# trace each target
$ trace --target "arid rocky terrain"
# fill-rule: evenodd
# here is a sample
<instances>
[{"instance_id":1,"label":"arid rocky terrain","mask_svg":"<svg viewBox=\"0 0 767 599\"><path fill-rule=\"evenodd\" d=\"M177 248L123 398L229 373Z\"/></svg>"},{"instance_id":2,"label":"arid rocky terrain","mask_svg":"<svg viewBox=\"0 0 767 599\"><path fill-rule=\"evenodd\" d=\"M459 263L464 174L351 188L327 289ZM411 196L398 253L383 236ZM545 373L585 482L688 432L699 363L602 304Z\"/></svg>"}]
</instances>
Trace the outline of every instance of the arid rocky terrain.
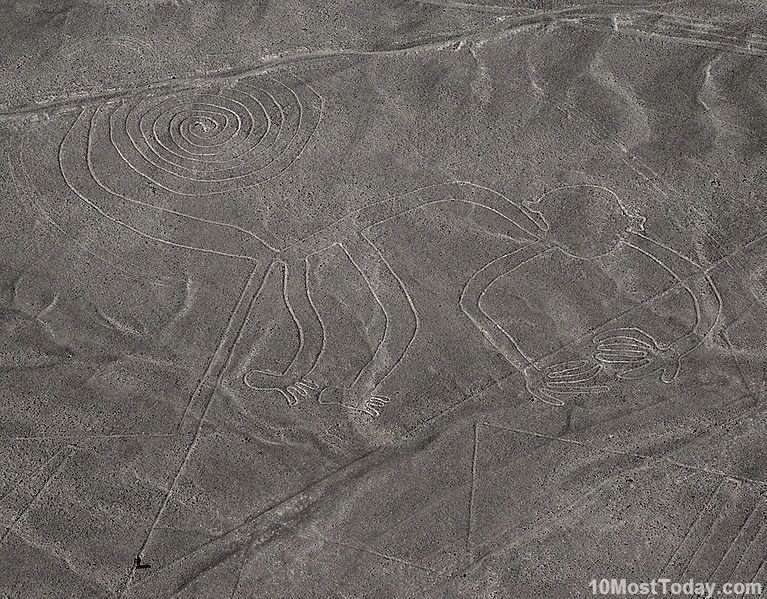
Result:
<instances>
[{"instance_id":1,"label":"arid rocky terrain","mask_svg":"<svg viewBox=\"0 0 767 599\"><path fill-rule=\"evenodd\" d=\"M0 4L0 595L8 599L196 598L217 599L572 599L592 596L591 579L767 583L767 449L765 429L767 354L767 160L767 9L759 2L566 3L413 1L9 0Z\"/></svg>"}]
</instances>

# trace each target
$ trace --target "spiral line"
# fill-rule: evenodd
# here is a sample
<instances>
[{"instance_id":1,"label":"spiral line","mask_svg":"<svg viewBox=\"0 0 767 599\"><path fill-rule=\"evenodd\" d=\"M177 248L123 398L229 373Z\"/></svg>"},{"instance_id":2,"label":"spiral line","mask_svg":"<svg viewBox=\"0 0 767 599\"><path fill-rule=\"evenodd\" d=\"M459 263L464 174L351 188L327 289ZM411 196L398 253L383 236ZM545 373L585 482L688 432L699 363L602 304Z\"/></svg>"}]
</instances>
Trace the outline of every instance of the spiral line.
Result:
<instances>
[{"instance_id":1,"label":"spiral line","mask_svg":"<svg viewBox=\"0 0 767 599\"><path fill-rule=\"evenodd\" d=\"M254 186L280 174L298 158L318 124L321 108L321 98L303 83L295 80L288 83L271 78L250 78L228 88L212 89L191 88L170 94L142 96L127 99L110 107L108 119L99 121L99 135L106 135L128 168L165 190L182 195L208 195Z\"/></svg>"},{"instance_id":2,"label":"spiral line","mask_svg":"<svg viewBox=\"0 0 767 599\"><path fill-rule=\"evenodd\" d=\"M149 240L174 247L248 260L267 259L275 254L282 243L263 223L261 216L271 208L269 195L253 195L240 193L282 175L300 157L315 132L321 117L323 100L309 85L285 72L270 76L258 75L201 86L183 86L151 92L141 91L116 99L84 105L78 115L63 127L54 119L50 130L62 133L55 156L60 176L50 179L53 154L48 133L43 128L22 134L18 142L19 177L40 185L41 197L60 198L61 211L52 208L51 213L72 214L67 204L74 197L91 217ZM54 188L59 181L67 187L65 194ZM84 231L74 230L72 236L82 236Z\"/></svg>"}]
</instances>

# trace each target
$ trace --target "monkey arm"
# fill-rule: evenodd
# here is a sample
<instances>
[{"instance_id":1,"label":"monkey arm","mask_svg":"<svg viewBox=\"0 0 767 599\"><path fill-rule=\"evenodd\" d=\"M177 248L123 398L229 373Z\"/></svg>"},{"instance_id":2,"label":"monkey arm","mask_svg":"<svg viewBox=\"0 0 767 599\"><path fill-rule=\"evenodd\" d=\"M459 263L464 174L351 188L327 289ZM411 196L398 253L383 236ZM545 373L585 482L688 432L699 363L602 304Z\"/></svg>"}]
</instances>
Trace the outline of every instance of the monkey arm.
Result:
<instances>
[{"instance_id":1,"label":"monkey arm","mask_svg":"<svg viewBox=\"0 0 767 599\"><path fill-rule=\"evenodd\" d=\"M640 233L629 232L626 242L628 246L650 258L672 275L683 289L689 294L693 302L696 316L695 324L690 332L674 341L673 348L681 357L697 348L713 330L721 318L721 297L717 288L710 277L703 269L672 249Z\"/></svg>"},{"instance_id":2,"label":"monkey arm","mask_svg":"<svg viewBox=\"0 0 767 599\"><path fill-rule=\"evenodd\" d=\"M463 290L460 299L460 305L462 310L471 321L479 328L482 333L504 357L510 363L522 373L532 364L532 360L526 356L517 343L500 325L483 311L481 307L481 299L488 288L498 279L551 249L547 243L537 242L526 245L513 252L500 257L476 272L469 280Z\"/></svg>"}]
</instances>

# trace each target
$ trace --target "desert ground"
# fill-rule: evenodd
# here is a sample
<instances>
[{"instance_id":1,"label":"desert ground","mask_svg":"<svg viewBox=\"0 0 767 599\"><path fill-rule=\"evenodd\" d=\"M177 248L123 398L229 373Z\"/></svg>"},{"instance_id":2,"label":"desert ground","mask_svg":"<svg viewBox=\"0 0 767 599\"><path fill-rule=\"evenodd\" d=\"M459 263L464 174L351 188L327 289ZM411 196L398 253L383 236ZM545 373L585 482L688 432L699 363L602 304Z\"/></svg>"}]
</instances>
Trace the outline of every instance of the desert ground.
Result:
<instances>
[{"instance_id":1,"label":"desert ground","mask_svg":"<svg viewBox=\"0 0 767 599\"><path fill-rule=\"evenodd\" d=\"M586 3L557 1L310 0L10 0L0 3L0 593L2 599L575 599L595 596L591 580L767 584L767 223L767 11L761 2L693 1Z\"/></svg>"}]
</instances>

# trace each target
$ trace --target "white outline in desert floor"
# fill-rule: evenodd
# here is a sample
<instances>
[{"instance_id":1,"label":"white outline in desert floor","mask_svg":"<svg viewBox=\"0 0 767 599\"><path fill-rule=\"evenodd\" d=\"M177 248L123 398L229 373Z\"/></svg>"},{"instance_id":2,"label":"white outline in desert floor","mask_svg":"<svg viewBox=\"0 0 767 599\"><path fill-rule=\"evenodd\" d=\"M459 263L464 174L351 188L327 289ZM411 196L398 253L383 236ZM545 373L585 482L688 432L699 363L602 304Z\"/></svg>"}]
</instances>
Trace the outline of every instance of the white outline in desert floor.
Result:
<instances>
[{"instance_id":1,"label":"white outline in desert floor","mask_svg":"<svg viewBox=\"0 0 767 599\"><path fill-rule=\"evenodd\" d=\"M218 346L212 356L206 370L189 402L179 423L179 432L189 414L195 414L197 423L191 440L187 447L178 469L150 526L144 541L137 552L138 557L145 551L162 516L170 503L171 498L200 439L204 423L213 403L214 392L219 386L233 356L233 348L237 345L246 323L247 315L260 294L269 271L265 272L262 277L257 276L263 271L257 263L244 287L242 292L231 314ZM203 397L202 391L208 384L208 380L217 372L216 379L206 399L202 399L202 406L197 415L193 409L196 400ZM134 566L119 596L123 597L130 587L136 571ZM218 364L222 359L222 352L226 357L224 364ZM233 337L230 346L227 342ZM235 328L237 333L233 335Z\"/></svg>"},{"instance_id":2,"label":"white outline in desert floor","mask_svg":"<svg viewBox=\"0 0 767 599\"><path fill-rule=\"evenodd\" d=\"M275 253L278 244L266 230L253 232L231 223L220 222L163 205L155 205L133 198L110 187L94 165L92 158L95 139L107 141L122 163L149 182L175 195L195 195L232 193L263 183L280 175L298 159L311 139L320 121L324 99L296 76L288 82L264 76L237 78L234 84L211 94L209 88L185 87L159 95L148 92L131 101L141 103L158 96L163 111L155 117L151 131L138 125L139 134L132 129L133 112L115 116L116 109L131 99L113 100L82 109L62 139L59 149L58 168L63 179L74 194L100 218L152 241L183 249L254 261ZM24 183L34 192L25 164L24 151L26 136L22 135L15 145L17 156L9 156L11 171L18 186ZM242 114L226 108L235 116L218 120L202 107L199 96L240 107ZM144 221L153 222L159 215L179 219L174 234L184 232L186 238L171 238L153 224L148 228ZM54 226L76 244L81 245L59 225L50 211L34 198L44 196L36 192L31 200ZM191 142L189 147L170 147L156 128L158 120L169 126L170 140ZM253 135L255 118L248 100L265 116L264 135ZM246 253L222 250L231 239L250 250ZM212 229L221 233L213 244L200 245L210 235ZM158 171L174 179L164 182L158 179ZM105 128L103 110L112 107ZM124 116L125 127L118 129L119 116ZM206 177L193 177L193 173L211 173ZM174 159L181 171L171 169ZM144 166L153 165L153 176ZM143 150L139 136L149 149ZM140 118L145 119L152 106ZM184 242L192 234L193 242Z\"/></svg>"},{"instance_id":3,"label":"white outline in desert floor","mask_svg":"<svg viewBox=\"0 0 767 599\"><path fill-rule=\"evenodd\" d=\"M190 194L221 193L221 183L249 177L237 161L252 152L271 135L277 148L274 158L263 163L256 161L254 168L270 170L283 155L288 155L286 168L299 157L317 125L322 109L322 97L297 78L291 86L270 77L243 77L226 90L194 87L161 94L147 93L118 101L109 101L93 109L85 108L62 141L59 160L62 175L74 193L101 216L116 225L153 240L185 249L213 253L228 257L254 260L261 251L282 263L282 256L296 253L305 245L303 269L308 256L335 243L340 244L354 266L363 276L386 318L385 338L377 345L372 360L361 369L350 387L338 391L344 401L323 403L344 404L377 401L377 388L402 360L418 330L418 315L410 294L377 248L364 235L368 229L415 208L450 200L427 201L387 216L385 202L354 212L353 217L369 221L368 227L355 226L356 238L340 235L337 226L350 220L346 217L322 229L329 244L317 247L318 233L280 251L264 232L256 234L232 224L218 222L132 199L111 189L97 174L91 159L94 128L102 107L114 107L108 118L109 140L130 169L162 188L177 194L185 194L183 183L217 182L216 190L193 189ZM251 253L242 254L173 241L149 234L113 214L90 197L97 195L93 187L83 188L83 182L69 173L69 164L76 160L77 152L69 149L68 140L83 118L88 117L86 160L89 178L109 197L153 211L159 211L215 228L222 227L250 237L260 246ZM470 280L462 296L461 308L509 362L526 375L529 390L536 385L542 387L536 396L547 404L562 405L561 395L600 392L605 387L594 380L598 372L590 364L581 372L557 367L546 373L537 372L535 366L513 338L480 307L485 292L496 279L522 265L513 265L513 253L501 258L512 262L508 270L489 282L471 303L465 302L466 293L475 281ZM365 273L367 264L361 268L348 249L351 243L360 249L366 241L379 256L368 260L368 264L383 265L398 282L400 290L391 296L396 303L398 294L405 297L415 318L415 330L403 351L396 351L397 359L382 372L370 373L388 341L389 328L405 310L387 310ZM643 372L644 362L673 361L668 348L652 342L644 331L624 329L596 354L601 364L632 366L628 372ZM476 204L512 221L534 238L545 232L546 225L531 217L532 211L507 200L500 212L492 206ZM627 245L648 256L676 277L676 270L668 268L669 256L677 253L635 231ZM273 379L271 385L246 383L257 389L277 389L291 404L296 397L285 391L295 381L312 373L316 361L286 381ZM690 294L696 306L697 328L704 329L701 323L700 294L685 283L686 279L677 275L678 281ZM256 118L249 105L251 100L254 108L264 115L266 124L263 135L246 143L254 131ZM311 329L293 314L299 332L301 349L296 358L304 353L304 334ZM290 294L295 298L291 303L286 290L286 307L301 302L304 294L311 305L307 283L306 290ZM178 180L179 184L167 185L158 179L157 169ZM294 113L294 128L287 127L287 141L280 141L289 112ZM236 145L245 144L244 149L221 151L239 135L243 137ZM217 165L233 165L210 178L198 175L216 172ZM700 337L695 330L687 345L700 344ZM512 203L518 213L513 217L503 213ZM252 181L256 184L274 176L268 172ZM295 138L299 139L297 152L287 149ZM161 137L165 127L169 130L171 145ZM407 204L407 198L422 191L418 190L394 202ZM288 263L284 262L286 280L291 280ZM248 86L264 81L264 90ZM150 176L142 164L156 167ZM644 177L654 185L658 174ZM709 278L704 282L719 296ZM532 227L518 224L524 219L532 222ZM689 352L686 348L675 350L682 356ZM664 373L665 379L673 379L674 372ZM305 113L312 122L302 125ZM220 153L222 161L210 160ZM484 273L483 269L474 274L473 279ZM248 92L262 93L260 99ZM572 111L579 112L574 106L566 105ZM632 161L623 161L633 169ZM318 320L316 309L311 311Z\"/></svg>"},{"instance_id":4,"label":"white outline in desert floor","mask_svg":"<svg viewBox=\"0 0 767 599\"><path fill-rule=\"evenodd\" d=\"M660 348L657 343L652 344L646 341L646 338L638 335L633 337L628 336L628 343L622 343L626 340L627 336L622 334L618 336L621 338L615 343L609 344L609 351L607 357L614 361L617 358L623 357L631 361L632 367L638 356L643 360L652 355L653 351L661 351L665 348ZM403 283L392 269L392 275L398 279L401 292L396 291L394 296L398 295L400 297L394 298L400 300L404 297L412 310L412 314L416 324L414 334L407 343L405 348L391 367L376 383L371 390L375 391L376 387L392 372L403 359L413 340L418 329L418 315L413 301ZM591 380L589 374L593 368L590 368L582 372L575 369L573 365L563 366L560 365L559 370L554 372L561 378L564 377L568 383L586 381ZM101 208L93 204L89 204L99 212L100 216L106 218L116 225L121 226L128 226L132 232L142 235L146 237L146 233L139 230L129 224L123 222L107 213ZM706 325L700 325L703 316L707 316L710 312L703 311L702 313L698 305L700 303L695 300L699 298L688 288L693 298L693 301L696 302L696 311L697 319L696 327L703 329ZM233 312L232 318L240 310L240 306L247 303L248 298L251 302L257 297L258 291L256 294L251 297L246 298L241 296ZM185 129L183 130L179 129L181 135L182 133L186 140L195 143L203 138L199 138L198 140L191 136L191 129ZM213 253L220 253L209 249L188 245L183 245L175 244L179 247L183 247L195 251L213 251ZM241 255L222 253L221 254L229 257L244 258L250 260L255 260L254 256L246 255ZM370 365L375 361L371 357L370 363L361 370L350 389L353 389L359 379L364 378L361 373ZM205 128L207 125L213 126L214 121L208 121L206 116L201 122L204 120L208 125L199 124L204 133L209 133ZM701 341L701 337L699 333L694 331L695 335L690 338L690 343L697 343ZM687 275L678 279L680 283L685 282L691 278L697 277L697 275ZM385 333L380 345L376 346L376 351L374 352L374 356L383 352L378 352L384 343L384 339L386 339ZM216 223L212 221L207 221L204 219L197 219L212 225L218 225L222 224L225 226L231 226L236 229L236 227L222 223ZM224 332L224 338L227 338L228 332L233 321L234 320L230 319ZM210 404L208 403L202 413L199 423L201 424L204 418ZM383 310L384 305L380 300L371 287L371 291L374 295L376 300ZM217 356L221 347L223 347L220 344L213 356L211 363L217 360ZM163 243L173 245L173 243L159 238L149 237ZM189 215L181 213L177 213L176 215L191 219L196 218ZM363 239L367 240L364 234L364 230L358 232L359 236ZM388 329L392 314L387 315L387 332ZM709 280L702 281L713 288L713 284ZM306 293L310 303L312 302L309 296L308 284L306 288ZM274 247L269 246L266 242L264 242L268 250L274 250ZM138 153L141 153L135 145L132 139L130 141ZM178 175L172 169L165 171L171 174ZM388 219L384 219L370 225L371 227L375 224L383 222ZM297 159L303 149L302 148L293 160ZM243 327L247 318L247 309L246 314L243 320ZM238 331L237 336L238 338L242 330L241 326ZM186 459L185 460L178 474L180 474L183 469ZM482 314L475 314L476 318L481 318ZM95 117L100 108L97 108L93 116ZM229 125L229 121L225 121L224 126L225 127ZM363 272L355 263L355 267L362 273ZM380 261L385 262L384 258L381 254ZM230 177L224 180L231 180L237 177ZM499 324L498 328L505 334L505 333ZM478 310L479 312L479 297L477 301ZM705 337L709 332L705 332L702 337ZM248 284L247 283L244 290L248 290ZM195 441L193 442L193 446L197 439L197 435L195 435ZM223 367L222 373L226 370L226 366ZM194 395L190 401L190 404L195 398ZM524 359L524 355L520 350L520 354ZM207 370L206 374L203 378L204 381L207 376ZM154 210L159 210L159 208L153 207ZM134 200L132 200L125 198L129 202ZM301 124L299 118L299 129ZM229 352L229 356L231 359L231 352ZM87 202L86 198L84 196L83 199ZM717 315L717 320L713 321L716 323L718 319ZM694 347L687 352L692 351ZM142 155L146 160L146 156ZM196 181L200 179L192 179ZM150 206L145 206L143 207L147 208ZM142 120L145 115L142 115ZM130 167L130 161L128 160L129 165ZM584 378L577 378L579 377L586 377ZM300 323L301 323L297 320L295 321ZM182 418L182 424L184 419ZM199 426L198 428L198 434L199 432ZM386 265L388 268L388 263ZM716 295L718 298L718 293Z\"/></svg>"},{"instance_id":5,"label":"white outline in desert floor","mask_svg":"<svg viewBox=\"0 0 767 599\"><path fill-rule=\"evenodd\" d=\"M195 196L228 192L263 183L279 175L298 159L317 128L322 110L322 98L310 87L296 78L290 86L269 76L239 82L231 89L206 94L196 89L184 90L190 97L184 100L175 95L151 103L143 113L135 114L152 96L140 96L129 105L124 99L109 115L109 139L127 166L156 185L172 193ZM249 101L265 116L266 126L262 136L242 135L243 123L247 122L247 134L253 133L255 116L245 101ZM231 112L237 124L230 128L228 118L222 123L210 118L211 110ZM165 125L176 144L171 149L157 130L158 120ZM279 118L273 118L264 103L249 91L265 96L273 112L279 113ZM185 192L185 182L202 184L215 183L210 187L196 186ZM197 115L197 107L205 106L200 97L209 98L208 109ZM212 152L191 151L183 145L202 147ZM240 112L223 106L227 102L240 107ZM150 131L144 124L148 118L153 118ZM230 96L238 93L245 97L240 101ZM242 181L232 188L227 182ZM201 128L202 134L194 133Z\"/></svg>"},{"instance_id":6,"label":"white outline in desert floor","mask_svg":"<svg viewBox=\"0 0 767 599\"><path fill-rule=\"evenodd\" d=\"M72 455L76 450L75 446L68 444L61 448L48 460L38 470L31 478L18 484L0 499L0 510L4 501L13 495L18 493L20 487L27 486L31 496L29 501L7 525L3 524L5 530L0 537L0 546L9 535L14 532L19 522L26 516L42 493L46 490Z\"/></svg>"},{"instance_id":7,"label":"white outline in desert floor","mask_svg":"<svg viewBox=\"0 0 767 599\"><path fill-rule=\"evenodd\" d=\"M422 188L401 196L366 206L326 226L321 230L288 246L279 253L277 259L289 271L293 264L301 264L302 269L310 256L339 245L350 263L362 276L372 296L384 315L384 332L371 357L361 368L349 387L322 386L319 402L324 405L336 405L375 418L391 398L377 390L402 362L418 333L420 320L414 301L406 286L379 249L369 238L368 232L374 227L418 209L455 202L462 203L487 211L526 233L534 223L531 213L497 192L481 186L461 181ZM256 371L261 383L253 384L253 369L245 374L245 383L251 388L263 390L278 390L292 404L286 387L296 380L307 377L318 381L313 371L322 353L322 346L319 351L311 354L311 360L304 359L305 371L293 370L280 374ZM302 294L306 293L312 309L308 320L319 318L321 332L313 336L325 340L324 326L311 300L307 281L305 289L297 289L298 294L285 294L287 308ZM300 336L313 325L309 322L301 322L291 309ZM387 356L383 362L378 356ZM305 348L301 343L299 353ZM333 396L329 402L327 395Z\"/></svg>"},{"instance_id":8,"label":"white outline in desert floor","mask_svg":"<svg viewBox=\"0 0 767 599\"><path fill-rule=\"evenodd\" d=\"M299 335L299 349L287 370L281 374L250 370L243 380L251 389L279 391L290 405L295 405L295 395L285 391L292 383L305 377L317 381L315 370L324 349L326 337L325 326L311 298L307 265L310 256L339 245L349 261L362 276L384 316L384 332L368 362L360 369L351 386L346 388L330 388L320 382L320 404L336 405L377 417L389 397L380 395L377 389L403 360L418 332L418 313L410 293L381 252L366 235L375 226L417 209L447 202L466 202L506 220L520 230L524 246L491 262L470 276L461 294L460 308L506 360L525 376L527 388L534 397L548 404L561 406L565 397L601 393L611 389L604 379L634 380L659 371L664 382L674 381L683 358L702 344L719 322L721 315L721 298L712 280L702 268L667 246L648 237L641 228L644 219L628 214L620 199L604 186L581 184L554 189L545 195L581 188L599 190L609 195L626 215L628 225L619 238L607 251L612 251L619 245L630 248L653 261L672 276L678 286L687 292L694 304L696 321L692 330L669 345L662 345L638 326L609 328L622 314L591 331L595 348L589 359L543 365L556 351L535 360L528 356L513 337L481 307L482 298L495 281L548 252L559 251L574 259L587 260L591 258L573 254L551 237L555 233L543 215L535 209L543 198L525 205L516 203L488 188L465 182L456 182L420 189L400 197L371 205L325 227L320 231L279 252L276 263L284 270L283 295ZM290 286L290 271L297 266L303 270L302 286ZM304 341L305 333L318 325L320 329L308 354ZM296 302L305 304L304 316L299 316L292 307ZM412 313L414 320L411 324L402 324L402 316ZM386 364L379 363L378 355L395 356ZM392 280L382 288L381 271ZM328 402L327 392L341 397ZM399 337L408 338L407 342L397 342ZM475 201L472 195L485 195Z\"/></svg>"},{"instance_id":9,"label":"white outline in desert floor","mask_svg":"<svg viewBox=\"0 0 767 599\"><path fill-rule=\"evenodd\" d=\"M466 547L470 560L454 577L479 562L502 551L506 548L523 542L542 527L550 526L541 518L533 522L531 528L481 555L475 555L476 540L474 539L476 502L475 496L478 478L477 453L481 437L479 431L483 426L511 433L575 446L607 455L638 458L649 463L664 464L688 471L694 476L712 476L720 479L717 486L680 543L670 555L661 573L675 579L681 580L698 551L704 544L716 517L726 510L726 500L718 495L726 483L748 489L753 488L754 508L745 519L742 525L731 535L729 545L724 546L721 561L717 563L711 576L721 572L722 565L729 557L731 563L741 550L740 558L732 567L728 580L744 580L751 572L743 573L740 578L731 575L740 565L745 555L755 547L754 543L757 538L764 537L760 555L764 555L753 575L752 582L767 565L767 523L763 520L767 512L767 503L762 495L767 489L767 481L738 476L720 470L684 463L672 458L636 452L628 452L596 446L580 441L489 422L476 421L472 458L472 474L470 484L470 496L468 504ZM573 504L545 517L549 523L569 514L583 503L585 499L604 486L605 482L594 487L586 496L580 498ZM691 554L682 572L671 571L670 566L677 556L685 552ZM742 532L749 524L758 524L758 529L752 534ZM716 511L711 509L716 498L723 509ZM492 539L503 539L507 531L499 531ZM762 509L762 517L753 518L753 512ZM711 522L705 526L708 511ZM612 479L608 477L605 481L609 483ZM737 551L735 547L743 547Z\"/></svg>"},{"instance_id":10,"label":"white outline in desert floor","mask_svg":"<svg viewBox=\"0 0 767 599\"><path fill-rule=\"evenodd\" d=\"M664 577L676 580L686 580L691 577L697 580L715 581L719 583L748 581L753 582L762 574L767 564L767 502L762 494L755 495L744 513L740 513L736 506L732 505L724 491L729 481L723 479L717 486L675 550L671 553L661 573ZM713 555L716 560L714 566L705 564L706 552ZM736 486L733 490L744 492ZM705 566L705 573L699 570Z\"/></svg>"},{"instance_id":11,"label":"white outline in desert floor","mask_svg":"<svg viewBox=\"0 0 767 599\"><path fill-rule=\"evenodd\" d=\"M418 332L419 320L414 301L403 282L366 234L373 227L417 209L449 202L466 202L506 220L519 230L525 246L488 264L470 277L461 295L460 308L512 365L525 375L529 391L540 400L553 405L563 405L562 396L603 392L607 388L597 380L602 371L593 364L582 364L582 370L570 363L550 366L544 371L524 352L517 341L481 307L481 301L489 287L497 280L546 252L556 250L580 259L550 239L550 227L541 213L530 206L538 206L542 200L525 205L518 204L483 186L458 181L424 188L399 197L367 206L278 251L259 236L254 236L264 254L273 256L270 272L275 268L283 269L283 298L299 336L299 349L283 374L249 369L244 378L245 385L256 390L277 390L291 406L295 404L296 394L286 390L304 378L317 379L313 372L323 351L326 337L325 327L311 297L308 278L308 260L313 255L335 246L340 246L351 264L361 275L385 319L384 333L371 358L358 372L351 386L344 388L321 386L319 403L339 405L375 417L390 398L377 392L378 388L403 360ZM689 334L668 347L662 347L643 331L635 327L615 329L612 336L598 335L596 357L598 364L627 367L616 376L623 379L636 378L662 367L664 381L673 380L680 359L700 345L718 321L722 303L711 279L696 265L673 250L632 228L627 228L621 242L654 261L672 275L691 297L696 309L696 325ZM582 184L555 189L545 195L581 187L598 189L611 195L625 213L621 200L605 187ZM112 218L79 191L75 182L66 178L74 192L116 224L124 224ZM185 249L220 252L182 244ZM253 256L224 254L253 261ZM384 365L378 358L382 354L389 358ZM208 226L227 225L206 220ZM409 324L402 321L408 314L413 315ZM329 393L335 396L330 401L323 396ZM146 235L128 224L132 231ZM62 155L62 169L67 162Z\"/></svg>"},{"instance_id":12,"label":"white outline in desert floor","mask_svg":"<svg viewBox=\"0 0 767 599\"><path fill-rule=\"evenodd\" d=\"M29 175L22 161L24 143L22 140L16 147L18 151L15 162L10 151L8 163L12 181L19 192L20 197L28 199L34 212L37 221L63 238L78 249L80 253L91 257L113 269L130 277L143 276L146 283L155 286L163 287L171 286L173 281L181 281L181 277L162 276L138 269L133 266L127 267L119 265L94 252L66 229L44 205L35 198L42 197L42 195L31 182Z\"/></svg>"},{"instance_id":13,"label":"white outline in desert floor","mask_svg":"<svg viewBox=\"0 0 767 599\"><path fill-rule=\"evenodd\" d=\"M376 551L372 549L355 544L331 539L319 531L316 527L311 527L316 536L326 542L350 549L368 554L412 568L423 571L435 576L439 574L437 571L414 563L410 561L402 559ZM301 536L308 540L313 540L308 537Z\"/></svg>"},{"instance_id":14,"label":"white outline in desert floor","mask_svg":"<svg viewBox=\"0 0 767 599\"><path fill-rule=\"evenodd\" d=\"M668 383L676 378L682 359L702 344L720 322L722 305L719 292L706 271L676 251L646 235L643 228L644 219L628 213L616 194L603 186L582 184L563 187L548 191L542 198L529 204L525 217L547 197L562 191L584 188L600 190L612 196L620 209L625 214L628 225L606 251L611 252L620 245L628 247L653 261L672 276L677 285L688 293L694 305L696 321L691 331L666 346L662 346L650 335L638 327L621 327L610 329L609 325L626 315L621 314L567 345L573 345L590 335L594 336L595 352L590 358L555 364L545 364L559 349L534 360L525 353L518 341L482 308L481 301L488 289L498 280L550 251L559 251L575 260L589 260L591 256L579 255L557 241L555 231L542 213L532 220L538 230L528 231L535 241L497 259L474 273L467 282L461 294L460 305L462 310L506 360L525 376L527 389L536 398L550 405L563 406L565 397L606 392L610 388L607 382L611 379L634 380L661 370L661 380Z\"/></svg>"},{"instance_id":15,"label":"white outline in desert floor","mask_svg":"<svg viewBox=\"0 0 767 599\"><path fill-rule=\"evenodd\" d=\"M103 120L99 112L116 101L109 101L104 104L83 108L63 137L58 152L58 168L63 179L73 194L94 211L96 217L143 237L162 244L187 250L246 260L258 264L265 260L273 260L276 246L265 231L256 234L238 226L192 215L163 206L157 206L132 198L109 187L99 174L92 160L96 121ZM251 172L261 173L250 184L258 184L279 175L299 157L315 130L321 116L323 99L311 88L295 77L289 85L272 77L239 78L225 95L219 85L218 96L209 94L204 98L218 97L241 108L250 125L243 129L241 115L235 112L233 119L210 120L200 124L200 136L191 139L182 122L210 118L210 110L198 118L194 113L194 101L185 107L192 112L176 123L180 129L176 141L182 138L203 149L194 159L203 163L218 155L231 164L236 160L266 158L262 164L255 163ZM50 210L34 199L43 195L35 193L26 165L24 151L26 136L21 136L19 143L11 146L18 149L16 157L9 157L14 180L20 187L25 182L32 194L32 201L55 228L84 250L120 270L118 266L86 249L56 221ZM197 233L192 244L148 232L140 223L148 216L151 223L159 213L179 218L175 231ZM245 254L220 250L222 243L202 247L199 243L217 229L221 233L219 242L235 238L253 240L251 252ZM237 99L245 97L260 107L266 119L265 130L260 137L251 139L254 118L249 106ZM121 139L116 131L114 116L108 118L109 140L118 152ZM160 116L172 111L167 124L174 124L174 92L169 92L161 97L170 104ZM249 175L247 170L235 175L218 177L215 193L226 191L220 188L225 181L244 178ZM209 373L205 372L179 423L179 430ZM245 134L231 154L231 147L222 145L244 130ZM257 97L259 93L271 100L271 110L279 117L275 120ZM125 154L120 154L128 167L144 176L139 167ZM277 87L281 90L281 99L258 86ZM281 125L284 119L292 120L292 127L287 133ZM217 129L231 124L235 129L230 135ZM235 313L239 306L253 299L240 297ZM224 141L211 140L211 135L218 137L224 134ZM244 182L232 190L244 189L249 182ZM194 95L197 88L181 90ZM189 157L178 151L179 159ZM205 230L197 231L197 226L203 226ZM210 88L203 88L202 95ZM126 136L132 132L126 128Z\"/></svg>"}]
</instances>

